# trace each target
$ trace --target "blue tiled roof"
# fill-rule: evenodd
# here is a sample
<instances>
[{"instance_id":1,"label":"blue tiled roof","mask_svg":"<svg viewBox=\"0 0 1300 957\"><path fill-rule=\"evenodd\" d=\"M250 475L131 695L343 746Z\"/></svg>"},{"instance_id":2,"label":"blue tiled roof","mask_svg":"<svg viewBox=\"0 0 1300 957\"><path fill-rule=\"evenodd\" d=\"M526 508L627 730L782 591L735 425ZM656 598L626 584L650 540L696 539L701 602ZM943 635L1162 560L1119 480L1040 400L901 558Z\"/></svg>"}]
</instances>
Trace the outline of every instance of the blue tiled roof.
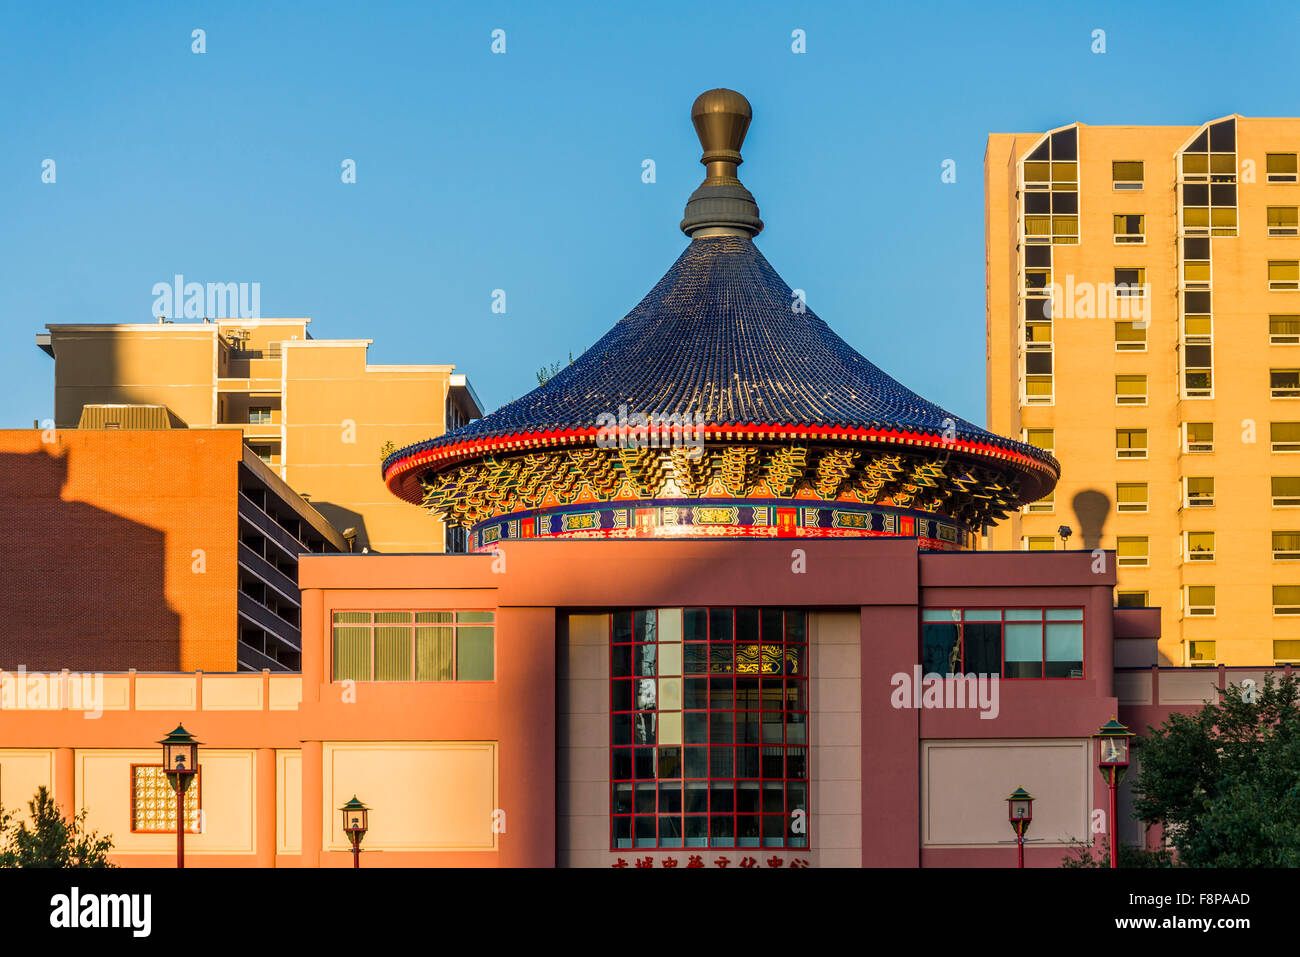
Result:
<instances>
[{"instance_id":1,"label":"blue tiled roof","mask_svg":"<svg viewBox=\"0 0 1300 957\"><path fill-rule=\"evenodd\" d=\"M810 425L922 430L935 434L954 427L959 439L983 442L1056 465L1051 456L1039 449L998 436L941 409L895 381L843 341L810 309L795 311L793 293L748 237L719 236L694 239L647 297L586 352L539 388L462 428L396 452L384 466L415 453L470 439L596 427L598 415L626 406L629 413L704 413L706 424Z\"/></svg>"}]
</instances>

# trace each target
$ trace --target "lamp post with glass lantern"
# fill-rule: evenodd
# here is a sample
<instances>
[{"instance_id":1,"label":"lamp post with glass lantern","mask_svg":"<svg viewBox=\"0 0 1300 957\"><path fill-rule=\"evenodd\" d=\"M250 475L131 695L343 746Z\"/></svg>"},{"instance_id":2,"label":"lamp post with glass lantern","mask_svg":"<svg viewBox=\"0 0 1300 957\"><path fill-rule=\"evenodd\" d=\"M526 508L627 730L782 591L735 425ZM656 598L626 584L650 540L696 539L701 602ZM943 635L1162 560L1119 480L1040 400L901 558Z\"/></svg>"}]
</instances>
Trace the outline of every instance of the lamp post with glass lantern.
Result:
<instances>
[{"instance_id":1,"label":"lamp post with glass lantern","mask_svg":"<svg viewBox=\"0 0 1300 957\"><path fill-rule=\"evenodd\" d=\"M354 869L359 868L359 858L360 844L368 828L368 808L355 796L340 809L343 816L343 829L351 842L354 865Z\"/></svg>"},{"instance_id":2,"label":"lamp post with glass lantern","mask_svg":"<svg viewBox=\"0 0 1300 957\"><path fill-rule=\"evenodd\" d=\"M163 769L176 794L177 869L184 869L184 837L186 825L184 803L186 793L198 772L198 741L184 729L183 725L179 724L172 732L159 742L163 749Z\"/></svg>"},{"instance_id":3,"label":"lamp post with glass lantern","mask_svg":"<svg viewBox=\"0 0 1300 957\"><path fill-rule=\"evenodd\" d=\"M1109 818L1108 829L1110 841L1110 868L1118 868L1117 801L1117 787L1130 763L1130 746L1133 735L1126 726L1120 723L1114 717L1095 734L1100 744L1099 771L1109 787Z\"/></svg>"},{"instance_id":4,"label":"lamp post with glass lantern","mask_svg":"<svg viewBox=\"0 0 1300 957\"><path fill-rule=\"evenodd\" d=\"M1007 797L1009 821L1015 832L1018 849L1018 868L1024 868L1024 836L1032 820L1032 810L1033 796L1022 787L1018 788Z\"/></svg>"}]
</instances>

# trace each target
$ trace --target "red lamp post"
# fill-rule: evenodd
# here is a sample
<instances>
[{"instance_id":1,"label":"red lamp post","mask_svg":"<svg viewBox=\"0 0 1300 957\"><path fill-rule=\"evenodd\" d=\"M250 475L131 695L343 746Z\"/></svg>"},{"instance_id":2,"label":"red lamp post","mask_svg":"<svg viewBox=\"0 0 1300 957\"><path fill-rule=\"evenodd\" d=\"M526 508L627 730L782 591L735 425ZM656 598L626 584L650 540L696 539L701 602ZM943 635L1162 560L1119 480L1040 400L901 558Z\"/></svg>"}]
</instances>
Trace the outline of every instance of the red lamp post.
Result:
<instances>
[{"instance_id":1,"label":"red lamp post","mask_svg":"<svg viewBox=\"0 0 1300 957\"><path fill-rule=\"evenodd\" d=\"M1032 810L1033 796L1022 787L1019 787L1007 797L1008 807L1008 818L1016 834L1018 849L1018 868L1024 868L1024 836L1032 820Z\"/></svg>"},{"instance_id":2,"label":"red lamp post","mask_svg":"<svg viewBox=\"0 0 1300 957\"><path fill-rule=\"evenodd\" d=\"M1126 726L1112 718L1095 736L1100 744L1099 771L1109 787L1109 809L1108 830L1110 842L1110 868L1118 868L1117 795L1117 787L1130 763L1130 746L1133 735Z\"/></svg>"},{"instance_id":3,"label":"red lamp post","mask_svg":"<svg viewBox=\"0 0 1300 957\"><path fill-rule=\"evenodd\" d=\"M185 794L198 773L198 741L184 729L183 725L178 724L177 728L159 742L163 748L163 769L176 794L177 869L184 869L184 837L186 825L184 803Z\"/></svg>"},{"instance_id":4,"label":"red lamp post","mask_svg":"<svg viewBox=\"0 0 1300 957\"><path fill-rule=\"evenodd\" d=\"M343 830L347 834L352 846L354 869L359 868L359 860L360 844L368 828L368 808L355 796L340 809L343 816Z\"/></svg>"}]
</instances>

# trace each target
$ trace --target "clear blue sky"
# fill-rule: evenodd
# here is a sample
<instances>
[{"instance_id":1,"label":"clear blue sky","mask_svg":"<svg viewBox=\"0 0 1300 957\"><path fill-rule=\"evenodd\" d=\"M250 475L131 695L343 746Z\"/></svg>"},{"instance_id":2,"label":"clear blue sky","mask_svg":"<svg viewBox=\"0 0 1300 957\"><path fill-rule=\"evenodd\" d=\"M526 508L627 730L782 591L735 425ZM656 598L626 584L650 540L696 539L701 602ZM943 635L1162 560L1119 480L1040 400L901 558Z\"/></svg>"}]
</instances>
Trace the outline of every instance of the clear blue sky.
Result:
<instances>
[{"instance_id":1,"label":"clear blue sky","mask_svg":"<svg viewBox=\"0 0 1300 957\"><path fill-rule=\"evenodd\" d=\"M676 223L703 170L688 111L696 94L719 85L741 90L755 107L742 173L768 224L757 243L774 266L845 339L896 378L959 415L985 422L982 158L988 132L1037 131L1077 120L1095 124L1197 124L1225 114L1296 115L1297 4L941 4L708 2L471 4L319 2L5 3L0 14L0 349L9 387L0 393L0 427L23 427L52 414L52 361L33 345L45 323L151 321L152 285L180 273L195 282L260 282L262 316L311 316L317 338L372 337L371 363L456 363L490 408L530 390L538 366L582 352L638 302L686 245ZM506 30L507 54L490 53L492 29ZM357 184L340 183L342 160L356 160ZM492 315L490 294L506 289L507 314ZM657 161L657 183L641 183L642 159ZM791 31L806 30L807 53L791 53ZM1092 30L1106 30L1106 54L1090 52ZM56 160L57 183L41 183L43 159ZM940 182L943 160L956 160L957 183ZM191 53L193 29L206 30L206 54Z\"/></svg>"}]
</instances>

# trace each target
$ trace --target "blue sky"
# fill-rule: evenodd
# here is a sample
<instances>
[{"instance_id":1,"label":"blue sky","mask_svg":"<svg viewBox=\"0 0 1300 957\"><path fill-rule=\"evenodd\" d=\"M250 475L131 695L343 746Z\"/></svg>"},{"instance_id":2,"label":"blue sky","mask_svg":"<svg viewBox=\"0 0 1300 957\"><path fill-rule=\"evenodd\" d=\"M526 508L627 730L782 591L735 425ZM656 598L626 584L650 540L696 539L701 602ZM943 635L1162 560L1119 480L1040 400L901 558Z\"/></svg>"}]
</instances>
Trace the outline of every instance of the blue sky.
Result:
<instances>
[{"instance_id":1,"label":"blue sky","mask_svg":"<svg viewBox=\"0 0 1300 957\"><path fill-rule=\"evenodd\" d=\"M1095 124L1195 124L1226 114L1295 115L1294 65L1300 10L1294 3L1229 7L1220 4L772 3L322 3L5 3L0 16L0 354L10 387L0 394L0 427L25 427L52 414L53 362L33 344L47 322L151 322L152 286L179 273L197 282L260 282L262 316L311 316L317 338L372 338L371 363L456 363L490 409L532 389L537 367L582 352L641 299L687 243L677 228L686 199L704 175L688 109L697 93L723 85L743 91L755 108L741 174L768 226L757 242L774 267L844 339L902 382L971 421L985 422L982 157L988 132L1037 131L1077 120ZM507 314L491 313L492 289L507 291ZM792 30L806 31L807 53L791 53ZM657 183L641 183L644 158L656 160ZM1106 53L1091 53L1092 30L1106 30ZM943 160L956 161L957 183L940 182ZM193 29L206 30L206 54L191 52ZM490 52L495 28L506 30L506 54ZM356 161L357 183L341 183L343 160ZM56 183L40 181L45 158L56 160Z\"/></svg>"}]
</instances>

